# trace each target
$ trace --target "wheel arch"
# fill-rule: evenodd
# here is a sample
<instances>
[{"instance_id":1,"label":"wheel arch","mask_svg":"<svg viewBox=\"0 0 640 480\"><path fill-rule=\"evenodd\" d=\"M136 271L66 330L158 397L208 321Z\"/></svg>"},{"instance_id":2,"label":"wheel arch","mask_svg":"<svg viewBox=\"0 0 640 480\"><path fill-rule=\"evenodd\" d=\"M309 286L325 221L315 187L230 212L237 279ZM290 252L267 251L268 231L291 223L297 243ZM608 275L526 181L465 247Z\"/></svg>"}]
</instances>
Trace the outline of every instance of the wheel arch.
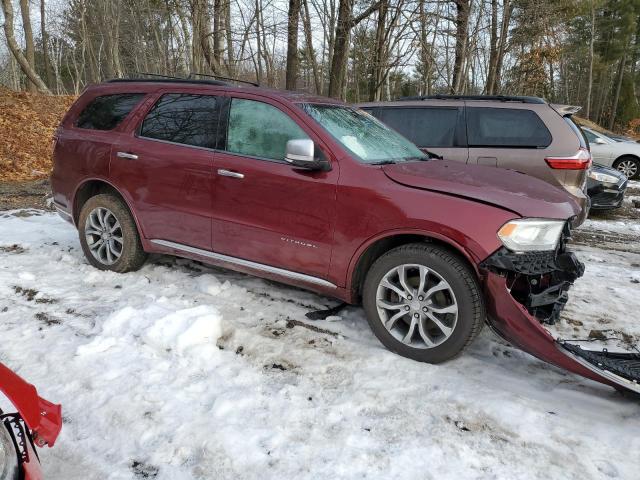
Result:
<instances>
[{"instance_id":1,"label":"wheel arch","mask_svg":"<svg viewBox=\"0 0 640 480\"><path fill-rule=\"evenodd\" d=\"M102 178L90 178L84 180L76 189L73 196L72 213L74 222L77 226L82 208L89 199L99 194L108 193L112 194L118 197L123 201L132 217L139 233L142 236L141 226L128 198L114 185L110 182Z\"/></svg>"},{"instance_id":2,"label":"wheel arch","mask_svg":"<svg viewBox=\"0 0 640 480\"><path fill-rule=\"evenodd\" d=\"M391 231L372 238L361 246L351 260L348 272L346 287L351 303L359 303L366 274L375 261L385 253L394 248L411 243L428 243L441 246L462 259L468 265L479 279L480 275L476 262L471 254L462 245L447 237L432 232L412 231Z\"/></svg>"},{"instance_id":3,"label":"wheel arch","mask_svg":"<svg viewBox=\"0 0 640 480\"><path fill-rule=\"evenodd\" d=\"M625 158L629 158L634 160L639 163L640 163L640 156L634 154L624 153L626 154L622 154L615 158L611 165L614 165Z\"/></svg>"}]
</instances>

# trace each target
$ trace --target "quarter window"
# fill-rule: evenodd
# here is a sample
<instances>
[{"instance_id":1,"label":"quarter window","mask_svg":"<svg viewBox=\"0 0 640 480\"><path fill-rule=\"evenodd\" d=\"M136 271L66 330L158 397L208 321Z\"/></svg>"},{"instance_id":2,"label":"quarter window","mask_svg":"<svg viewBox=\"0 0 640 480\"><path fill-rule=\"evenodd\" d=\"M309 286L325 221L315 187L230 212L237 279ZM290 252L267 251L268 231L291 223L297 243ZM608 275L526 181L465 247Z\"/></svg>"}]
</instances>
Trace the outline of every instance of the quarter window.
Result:
<instances>
[{"instance_id":1,"label":"quarter window","mask_svg":"<svg viewBox=\"0 0 640 480\"><path fill-rule=\"evenodd\" d=\"M139 134L143 137L187 145L214 149L223 148L224 138L218 139L218 124L223 98L207 95L177 94L164 94L145 118Z\"/></svg>"},{"instance_id":2,"label":"quarter window","mask_svg":"<svg viewBox=\"0 0 640 480\"><path fill-rule=\"evenodd\" d=\"M126 94L117 94L101 96L97 97L90 102L79 115L76 125L78 128L100 130L112 130L120 124L145 95L139 94L128 93Z\"/></svg>"},{"instance_id":3,"label":"quarter window","mask_svg":"<svg viewBox=\"0 0 640 480\"><path fill-rule=\"evenodd\" d=\"M530 110L522 109L467 107L467 132L469 147L490 147L543 148L549 146L552 140L551 134L537 114Z\"/></svg>"},{"instance_id":4,"label":"quarter window","mask_svg":"<svg viewBox=\"0 0 640 480\"><path fill-rule=\"evenodd\" d=\"M233 98L231 104L228 123L227 144L227 151L248 156L277 160L284 160L287 141L295 139L309 139L308 135L287 115L275 107L262 102L250 100Z\"/></svg>"},{"instance_id":5,"label":"quarter window","mask_svg":"<svg viewBox=\"0 0 640 480\"><path fill-rule=\"evenodd\" d=\"M377 112L373 112L380 120L404 136L419 147L453 147L454 143L458 113L458 108L380 108Z\"/></svg>"}]
</instances>

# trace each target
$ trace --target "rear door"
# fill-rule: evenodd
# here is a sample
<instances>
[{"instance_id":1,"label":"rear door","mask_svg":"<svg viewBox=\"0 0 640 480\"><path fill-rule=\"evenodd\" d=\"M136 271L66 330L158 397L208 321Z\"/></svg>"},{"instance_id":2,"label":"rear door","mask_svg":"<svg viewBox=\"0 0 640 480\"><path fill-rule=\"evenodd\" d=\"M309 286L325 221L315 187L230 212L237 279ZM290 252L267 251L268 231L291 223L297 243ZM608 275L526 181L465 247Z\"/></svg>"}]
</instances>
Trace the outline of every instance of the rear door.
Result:
<instances>
[{"instance_id":1,"label":"rear door","mask_svg":"<svg viewBox=\"0 0 640 480\"><path fill-rule=\"evenodd\" d=\"M443 104L425 107L419 106L388 106L376 108L370 112L383 122L407 138L425 152L433 152L447 160L466 162L468 157L468 150L465 144L465 135L463 111L463 107Z\"/></svg>"},{"instance_id":2,"label":"rear door","mask_svg":"<svg viewBox=\"0 0 640 480\"><path fill-rule=\"evenodd\" d=\"M466 109L467 139L469 147L469 154L468 163L506 168L528 173L533 169L545 166L544 151L552 142L551 134L540 117L533 111L523 105L516 105L505 107L493 107L481 106L482 102L468 101Z\"/></svg>"},{"instance_id":3,"label":"rear door","mask_svg":"<svg viewBox=\"0 0 640 480\"><path fill-rule=\"evenodd\" d=\"M213 192L213 242L215 252L230 256L321 278L327 278L332 249L338 166L334 161L330 172L295 170L284 159L287 140L310 138L316 143L316 151L323 150L322 142L300 119L299 114L268 98L247 96L249 98L234 98L228 102L228 115L226 145L216 152L214 163ZM326 157L331 160L328 151L324 149Z\"/></svg>"},{"instance_id":4,"label":"rear door","mask_svg":"<svg viewBox=\"0 0 640 480\"><path fill-rule=\"evenodd\" d=\"M146 238L167 241L203 249L211 250L211 211L213 152L218 143L218 122L222 98L214 95L170 92L165 92L156 96L155 102L133 133L115 144L112 153L111 174L128 192L132 199L137 216Z\"/></svg>"}]
</instances>

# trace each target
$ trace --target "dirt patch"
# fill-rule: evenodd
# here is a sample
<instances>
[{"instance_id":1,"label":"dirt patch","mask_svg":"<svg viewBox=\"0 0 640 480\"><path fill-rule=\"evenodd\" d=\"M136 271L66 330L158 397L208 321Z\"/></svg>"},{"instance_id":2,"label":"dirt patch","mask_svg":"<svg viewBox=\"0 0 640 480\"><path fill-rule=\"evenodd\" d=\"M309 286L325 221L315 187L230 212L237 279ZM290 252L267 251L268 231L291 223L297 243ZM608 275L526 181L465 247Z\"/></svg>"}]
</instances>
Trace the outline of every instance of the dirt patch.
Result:
<instances>
[{"instance_id":1,"label":"dirt patch","mask_svg":"<svg viewBox=\"0 0 640 480\"><path fill-rule=\"evenodd\" d=\"M16 92L0 87L0 130L2 134L2 141L0 145L0 180L7 181L20 181L41 178L48 176L51 170L52 142L54 132L66 112L76 97L34 94L23 92Z\"/></svg>"},{"instance_id":2,"label":"dirt patch","mask_svg":"<svg viewBox=\"0 0 640 480\"><path fill-rule=\"evenodd\" d=\"M35 318L39 321L43 323L47 326L59 325L61 322L60 320L44 312L40 312L35 314Z\"/></svg>"},{"instance_id":3,"label":"dirt patch","mask_svg":"<svg viewBox=\"0 0 640 480\"><path fill-rule=\"evenodd\" d=\"M21 246L17 244L12 244L14 245L6 246L0 246L0 252L6 253L21 254L23 253L27 250Z\"/></svg>"},{"instance_id":4,"label":"dirt patch","mask_svg":"<svg viewBox=\"0 0 640 480\"><path fill-rule=\"evenodd\" d=\"M572 232L572 236L571 243L577 245L581 245L623 252L640 253L640 244L638 235L629 234L617 232L579 229Z\"/></svg>"},{"instance_id":5,"label":"dirt patch","mask_svg":"<svg viewBox=\"0 0 640 480\"><path fill-rule=\"evenodd\" d=\"M29 209L35 209L54 210L53 206L50 204L51 192L50 184L48 179L44 179L35 181L13 182L0 181L0 210Z\"/></svg>"}]
</instances>

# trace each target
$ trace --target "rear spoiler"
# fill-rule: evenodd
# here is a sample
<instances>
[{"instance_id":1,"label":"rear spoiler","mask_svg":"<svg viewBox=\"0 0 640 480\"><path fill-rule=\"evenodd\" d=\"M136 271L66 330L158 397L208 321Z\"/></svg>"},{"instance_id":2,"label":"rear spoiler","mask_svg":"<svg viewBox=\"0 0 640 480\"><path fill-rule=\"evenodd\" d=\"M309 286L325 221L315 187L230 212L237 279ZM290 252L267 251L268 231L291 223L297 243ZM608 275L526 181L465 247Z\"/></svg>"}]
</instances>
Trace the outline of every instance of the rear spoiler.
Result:
<instances>
[{"instance_id":1,"label":"rear spoiler","mask_svg":"<svg viewBox=\"0 0 640 480\"><path fill-rule=\"evenodd\" d=\"M576 106L557 104L549 104L552 109L562 116L570 116L575 114L583 108L580 106Z\"/></svg>"}]
</instances>

